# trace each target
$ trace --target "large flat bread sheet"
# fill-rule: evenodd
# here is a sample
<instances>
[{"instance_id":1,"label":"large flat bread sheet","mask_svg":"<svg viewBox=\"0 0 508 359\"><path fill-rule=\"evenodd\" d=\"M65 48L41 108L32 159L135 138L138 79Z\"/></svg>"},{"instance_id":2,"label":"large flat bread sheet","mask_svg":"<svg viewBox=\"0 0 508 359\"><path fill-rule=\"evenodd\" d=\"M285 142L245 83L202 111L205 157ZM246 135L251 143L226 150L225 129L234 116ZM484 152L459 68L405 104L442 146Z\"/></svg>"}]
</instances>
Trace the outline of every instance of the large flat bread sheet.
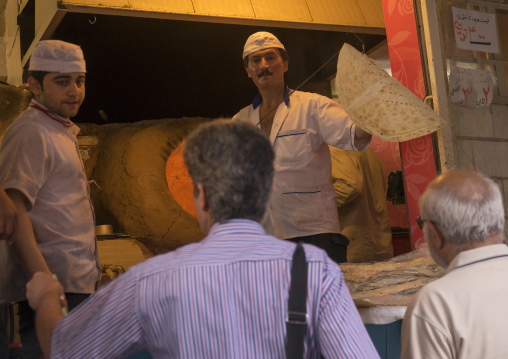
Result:
<instances>
[{"instance_id":1,"label":"large flat bread sheet","mask_svg":"<svg viewBox=\"0 0 508 359\"><path fill-rule=\"evenodd\" d=\"M400 142L410 140L434 132L447 123L421 100L403 85L393 78L364 54L361 53L348 44L344 44L340 52L337 65L336 88L340 102L354 123L369 133L387 141Z\"/></svg>"}]
</instances>

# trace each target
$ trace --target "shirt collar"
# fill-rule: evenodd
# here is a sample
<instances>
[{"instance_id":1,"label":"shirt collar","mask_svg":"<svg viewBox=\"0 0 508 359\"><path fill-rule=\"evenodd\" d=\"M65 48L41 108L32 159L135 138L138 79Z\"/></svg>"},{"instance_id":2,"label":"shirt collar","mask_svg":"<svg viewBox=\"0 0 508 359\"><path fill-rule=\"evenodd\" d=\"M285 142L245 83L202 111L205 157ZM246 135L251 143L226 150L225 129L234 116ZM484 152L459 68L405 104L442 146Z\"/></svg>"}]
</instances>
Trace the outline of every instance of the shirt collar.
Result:
<instances>
[{"instance_id":1,"label":"shirt collar","mask_svg":"<svg viewBox=\"0 0 508 359\"><path fill-rule=\"evenodd\" d=\"M60 116L56 114L49 109L45 106L33 98L31 101L32 102L43 109L47 111L49 114L44 113L46 114L45 115L52 120L60 123L64 126L68 128L70 132L73 136L78 136L76 135L80 134L80 129L74 122L69 119Z\"/></svg>"},{"instance_id":2,"label":"shirt collar","mask_svg":"<svg viewBox=\"0 0 508 359\"><path fill-rule=\"evenodd\" d=\"M261 104L263 99L262 98L261 94L258 92L258 93L255 97L252 104L254 109L255 109ZM289 88L286 84L285 86L284 99L284 101L287 107L289 105L290 99L288 95L289 93Z\"/></svg>"},{"instance_id":3,"label":"shirt collar","mask_svg":"<svg viewBox=\"0 0 508 359\"><path fill-rule=\"evenodd\" d=\"M458 267L466 266L475 262L484 260L501 255L508 255L508 246L504 244L496 244L494 245L489 245L477 248L464 251L459 253L452 261L448 267L446 271L447 273Z\"/></svg>"},{"instance_id":4,"label":"shirt collar","mask_svg":"<svg viewBox=\"0 0 508 359\"><path fill-rule=\"evenodd\" d=\"M47 111L51 113L51 115L55 117L60 120L62 121L60 122L67 124L65 125L69 125L66 127L70 127L74 125L75 125L70 119L62 117L56 114L48 108L41 103L34 99L33 99L30 101L41 107Z\"/></svg>"},{"instance_id":5,"label":"shirt collar","mask_svg":"<svg viewBox=\"0 0 508 359\"><path fill-rule=\"evenodd\" d=\"M251 220L245 219L232 219L219 223L215 223L210 229L207 238L212 237L226 233L230 234L233 232L252 233L261 234L265 234L263 227L257 222Z\"/></svg>"}]
</instances>

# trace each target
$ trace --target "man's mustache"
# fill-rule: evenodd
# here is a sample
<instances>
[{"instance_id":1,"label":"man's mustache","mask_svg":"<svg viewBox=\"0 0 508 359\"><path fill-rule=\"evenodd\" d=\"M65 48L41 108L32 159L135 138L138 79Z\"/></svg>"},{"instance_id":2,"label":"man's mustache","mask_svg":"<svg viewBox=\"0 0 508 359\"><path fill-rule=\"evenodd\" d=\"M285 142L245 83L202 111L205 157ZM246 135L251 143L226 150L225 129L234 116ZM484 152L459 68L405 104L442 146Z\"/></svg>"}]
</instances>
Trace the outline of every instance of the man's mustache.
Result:
<instances>
[{"instance_id":1,"label":"man's mustache","mask_svg":"<svg viewBox=\"0 0 508 359\"><path fill-rule=\"evenodd\" d=\"M260 78L267 75L273 75L273 73L267 69L262 71L258 74L258 78Z\"/></svg>"}]
</instances>

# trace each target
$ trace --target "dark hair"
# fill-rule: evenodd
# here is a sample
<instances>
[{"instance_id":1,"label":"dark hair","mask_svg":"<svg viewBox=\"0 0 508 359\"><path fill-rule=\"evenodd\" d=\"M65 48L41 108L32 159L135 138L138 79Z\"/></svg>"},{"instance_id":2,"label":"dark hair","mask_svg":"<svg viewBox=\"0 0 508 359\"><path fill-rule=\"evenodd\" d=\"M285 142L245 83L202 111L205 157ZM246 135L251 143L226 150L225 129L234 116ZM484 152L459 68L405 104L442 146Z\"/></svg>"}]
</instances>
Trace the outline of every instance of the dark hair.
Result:
<instances>
[{"instance_id":1,"label":"dark hair","mask_svg":"<svg viewBox=\"0 0 508 359\"><path fill-rule=\"evenodd\" d=\"M199 126L188 138L185 145L183 154L190 175L194 183L195 190L194 195L199 195L196 189L198 182L203 185L209 206L212 219L217 223L236 218L259 221L263 218L266 208L273 180L274 169L273 165L274 153L268 138L261 130L248 122L222 119Z\"/></svg>"},{"instance_id":2,"label":"dark hair","mask_svg":"<svg viewBox=\"0 0 508 359\"><path fill-rule=\"evenodd\" d=\"M283 61L289 61L289 56L286 50L285 50L281 48L275 48L278 50ZM248 68L249 58L250 54L243 59L244 63L244 67Z\"/></svg>"},{"instance_id":3,"label":"dark hair","mask_svg":"<svg viewBox=\"0 0 508 359\"><path fill-rule=\"evenodd\" d=\"M41 91L43 91L43 81L44 77L50 72L44 71L29 71L28 75L30 76L28 77L34 77L38 82L41 88Z\"/></svg>"}]
</instances>

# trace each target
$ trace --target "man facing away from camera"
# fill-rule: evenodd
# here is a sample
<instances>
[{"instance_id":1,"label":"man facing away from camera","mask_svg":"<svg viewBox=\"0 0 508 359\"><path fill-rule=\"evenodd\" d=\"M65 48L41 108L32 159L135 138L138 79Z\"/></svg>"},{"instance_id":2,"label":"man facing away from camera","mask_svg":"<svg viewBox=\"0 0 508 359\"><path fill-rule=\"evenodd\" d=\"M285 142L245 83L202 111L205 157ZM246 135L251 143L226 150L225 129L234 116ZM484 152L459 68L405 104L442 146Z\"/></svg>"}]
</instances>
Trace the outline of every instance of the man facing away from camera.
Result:
<instances>
[{"instance_id":1,"label":"man facing away from camera","mask_svg":"<svg viewBox=\"0 0 508 359\"><path fill-rule=\"evenodd\" d=\"M420 199L421 224L432 256L439 265L446 269L445 276L423 287L415 296L406 313L402 328L402 358L508 358L508 342L505 337L508 326L508 312L505 301L508 296L508 250L503 237L505 219L500 189L495 182L479 173L451 170L434 179Z\"/></svg>"},{"instance_id":2,"label":"man facing away from camera","mask_svg":"<svg viewBox=\"0 0 508 359\"><path fill-rule=\"evenodd\" d=\"M217 120L201 126L189 136L184 149L184 158L194 185L194 200L199 224L206 237L201 241L149 259L129 270L103 287L86 302L63 319L59 297L63 290L58 282L45 273L37 273L27 286L29 302L36 312L38 334L46 355L52 358L123 358L134 352L146 350L155 358L285 358L286 318L292 260L295 244L267 235L259 223L264 214L272 183L274 154L270 143L262 131L243 121ZM320 248L304 245L308 265L307 307L308 323L304 338L306 358L378 358L377 354L350 296L339 267Z\"/></svg>"},{"instance_id":3,"label":"man facing away from camera","mask_svg":"<svg viewBox=\"0 0 508 359\"><path fill-rule=\"evenodd\" d=\"M303 240L326 250L329 256L338 263L346 262L348 239L341 234L336 204L336 196L330 180L331 172L331 163L328 145L348 150L365 150L370 142L371 136L360 128L356 127L342 107L336 102L324 96L316 94L290 90L285 83L284 74L288 70L289 58L284 46L273 34L266 32L257 32L247 39L242 57L247 74L259 91L252 104L241 110L234 118L246 120L260 127L269 137L275 152L275 173L273 190L268 207L267 216L263 221L265 229L277 237L295 242Z\"/></svg>"}]
</instances>

